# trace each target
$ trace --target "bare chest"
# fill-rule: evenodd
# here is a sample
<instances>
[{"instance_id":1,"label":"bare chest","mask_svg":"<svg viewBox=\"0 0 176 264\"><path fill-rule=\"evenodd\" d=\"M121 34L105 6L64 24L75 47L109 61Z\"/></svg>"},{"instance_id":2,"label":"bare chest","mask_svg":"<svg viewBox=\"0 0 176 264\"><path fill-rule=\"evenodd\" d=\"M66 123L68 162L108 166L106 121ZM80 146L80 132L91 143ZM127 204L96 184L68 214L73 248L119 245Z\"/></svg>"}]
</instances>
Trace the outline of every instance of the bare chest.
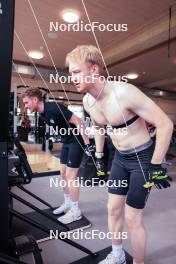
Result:
<instances>
[{"instance_id":1,"label":"bare chest","mask_svg":"<svg viewBox=\"0 0 176 264\"><path fill-rule=\"evenodd\" d=\"M94 107L93 107L89 109L89 112L91 116L95 121L97 123L100 125L107 125L105 124L118 125L124 123L124 119L126 120L131 115L130 111L126 110L124 105L123 102L116 102L118 101L114 98L111 97L105 101L95 103Z\"/></svg>"}]
</instances>

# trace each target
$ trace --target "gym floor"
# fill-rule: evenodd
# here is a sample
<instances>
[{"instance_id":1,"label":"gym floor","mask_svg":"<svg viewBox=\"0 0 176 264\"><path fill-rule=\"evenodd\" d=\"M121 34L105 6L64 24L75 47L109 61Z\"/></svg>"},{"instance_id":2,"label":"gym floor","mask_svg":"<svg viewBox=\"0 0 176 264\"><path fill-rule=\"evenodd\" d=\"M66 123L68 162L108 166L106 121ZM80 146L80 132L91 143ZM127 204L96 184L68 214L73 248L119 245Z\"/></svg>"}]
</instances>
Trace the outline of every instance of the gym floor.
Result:
<instances>
[{"instance_id":1,"label":"gym floor","mask_svg":"<svg viewBox=\"0 0 176 264\"><path fill-rule=\"evenodd\" d=\"M145 264L176 264L176 244L175 239L176 223L175 218L176 220L175 200L176 186L176 158L171 158L172 165L168 166L170 175L172 176L174 180L171 188L164 190L153 189L150 196L146 207L144 219L148 233L148 243ZM107 192L105 188L99 187L81 187L80 206L84 214L91 222L93 224L92 229L97 229L101 231L107 232L107 211L106 207L107 199ZM45 264L69 264L87 255L59 240L50 240L40 243L39 245L42 250L43 259ZM50 177L46 177L40 178L33 179L32 183L26 186L25 187L50 203L54 206L59 206L63 199L61 189L54 187L50 188ZM107 239L95 239L94 241L86 239L74 240L80 244L95 252L107 247L112 243ZM26 195L20 193L15 187L13 191L17 193L42 209L46 208ZM15 201L14 208L24 213L30 212L30 209ZM130 254L132 254L128 237L128 239L124 241L124 249Z\"/></svg>"}]
</instances>

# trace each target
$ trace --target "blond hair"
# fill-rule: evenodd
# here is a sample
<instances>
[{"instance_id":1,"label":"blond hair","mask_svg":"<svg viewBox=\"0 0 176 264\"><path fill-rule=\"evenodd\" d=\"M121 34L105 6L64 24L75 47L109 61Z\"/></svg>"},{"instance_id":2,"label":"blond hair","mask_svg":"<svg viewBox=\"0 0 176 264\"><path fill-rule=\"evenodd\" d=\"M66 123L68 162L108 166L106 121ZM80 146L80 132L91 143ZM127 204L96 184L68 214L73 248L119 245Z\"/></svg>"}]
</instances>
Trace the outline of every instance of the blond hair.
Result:
<instances>
[{"instance_id":1,"label":"blond hair","mask_svg":"<svg viewBox=\"0 0 176 264\"><path fill-rule=\"evenodd\" d=\"M70 62L82 63L91 64L96 64L100 67L100 71L102 70L104 65L103 62L101 54L97 47L96 47L92 45L82 45L78 46L69 53L67 54L66 59L66 66L68 66Z\"/></svg>"}]
</instances>

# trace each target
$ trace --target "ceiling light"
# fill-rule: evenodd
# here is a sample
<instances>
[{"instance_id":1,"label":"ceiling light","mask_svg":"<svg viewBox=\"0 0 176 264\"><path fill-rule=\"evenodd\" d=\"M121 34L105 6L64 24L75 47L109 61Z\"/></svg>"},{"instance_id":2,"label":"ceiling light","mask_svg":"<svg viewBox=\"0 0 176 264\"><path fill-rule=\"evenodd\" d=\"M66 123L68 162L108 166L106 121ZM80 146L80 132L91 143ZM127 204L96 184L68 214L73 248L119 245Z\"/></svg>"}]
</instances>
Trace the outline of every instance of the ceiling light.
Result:
<instances>
[{"instance_id":1,"label":"ceiling light","mask_svg":"<svg viewBox=\"0 0 176 264\"><path fill-rule=\"evenodd\" d=\"M32 77L35 73L35 69L31 66L20 65L16 65L15 69L17 72L17 73L21 74L32 75Z\"/></svg>"},{"instance_id":2,"label":"ceiling light","mask_svg":"<svg viewBox=\"0 0 176 264\"><path fill-rule=\"evenodd\" d=\"M164 92L163 91L159 91L159 95L162 96L164 95Z\"/></svg>"},{"instance_id":3,"label":"ceiling light","mask_svg":"<svg viewBox=\"0 0 176 264\"><path fill-rule=\"evenodd\" d=\"M59 99L63 99L64 97L63 96L59 96Z\"/></svg>"},{"instance_id":4,"label":"ceiling light","mask_svg":"<svg viewBox=\"0 0 176 264\"><path fill-rule=\"evenodd\" d=\"M130 79L135 79L139 77L139 75L135 73L129 73L128 75L127 73L127 78Z\"/></svg>"},{"instance_id":5,"label":"ceiling light","mask_svg":"<svg viewBox=\"0 0 176 264\"><path fill-rule=\"evenodd\" d=\"M77 11L73 10L67 10L63 11L63 12L62 16L63 20L69 23L73 23L77 21L78 21L79 17L79 15Z\"/></svg>"},{"instance_id":6,"label":"ceiling light","mask_svg":"<svg viewBox=\"0 0 176 264\"><path fill-rule=\"evenodd\" d=\"M34 59L42 59L44 57L44 53L41 51L36 51L32 50L34 51L29 51L28 54L28 56Z\"/></svg>"},{"instance_id":7,"label":"ceiling light","mask_svg":"<svg viewBox=\"0 0 176 264\"><path fill-rule=\"evenodd\" d=\"M48 34L48 38L51 39L57 39L58 37L58 35L57 34L53 32L49 32Z\"/></svg>"},{"instance_id":8,"label":"ceiling light","mask_svg":"<svg viewBox=\"0 0 176 264\"><path fill-rule=\"evenodd\" d=\"M166 96L166 92L161 90L153 89L149 91L152 93L150 94L158 97L161 97Z\"/></svg>"}]
</instances>

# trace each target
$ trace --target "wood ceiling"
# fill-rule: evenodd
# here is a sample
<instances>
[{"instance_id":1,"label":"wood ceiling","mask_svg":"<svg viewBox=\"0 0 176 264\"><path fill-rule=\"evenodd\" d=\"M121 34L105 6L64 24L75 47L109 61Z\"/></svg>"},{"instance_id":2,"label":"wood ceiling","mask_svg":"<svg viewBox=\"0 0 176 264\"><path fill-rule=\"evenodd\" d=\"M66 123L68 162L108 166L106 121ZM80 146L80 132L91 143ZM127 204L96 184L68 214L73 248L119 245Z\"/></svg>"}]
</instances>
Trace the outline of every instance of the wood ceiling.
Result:
<instances>
[{"instance_id":1,"label":"wood ceiling","mask_svg":"<svg viewBox=\"0 0 176 264\"><path fill-rule=\"evenodd\" d=\"M95 31L96 37L106 62L110 74L114 76L126 74L130 72L137 72L141 76L132 82L138 86L176 91L176 2L172 0L112 0L84 0L85 7L91 21L96 21L105 24L128 24L128 32L121 32ZM57 68L65 70L65 55L79 44L90 44L97 45L92 32L60 32L56 32L57 39L48 39L49 27L49 23L52 21L60 24L64 23L61 16L61 12L66 8L76 9L80 14L80 19L85 24L89 22L83 5L81 0L16 0L15 15L15 31L18 35L26 50L38 50L42 47L45 54L44 58L35 62L41 65L49 67L53 67L52 63L45 44L40 33L29 3L30 2L38 21L54 62ZM14 61L26 62L30 62L22 46L16 36L14 36L14 44L13 57ZM173 4L172 13L170 58L168 58L167 49L167 45L169 25L169 7Z\"/></svg>"}]
</instances>

